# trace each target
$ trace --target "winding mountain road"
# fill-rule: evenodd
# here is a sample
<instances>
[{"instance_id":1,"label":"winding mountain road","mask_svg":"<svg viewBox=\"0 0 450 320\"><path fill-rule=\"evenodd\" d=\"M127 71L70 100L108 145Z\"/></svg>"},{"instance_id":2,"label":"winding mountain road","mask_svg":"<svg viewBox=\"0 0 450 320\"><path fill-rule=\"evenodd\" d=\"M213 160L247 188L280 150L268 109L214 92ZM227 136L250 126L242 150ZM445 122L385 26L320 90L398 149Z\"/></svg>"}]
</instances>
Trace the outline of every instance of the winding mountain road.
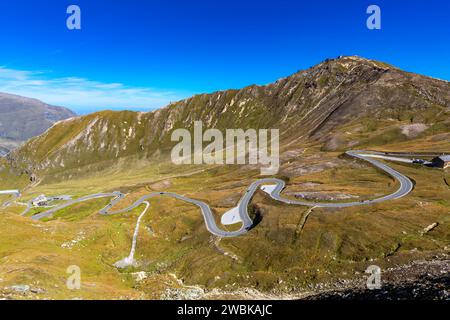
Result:
<instances>
[{"instance_id":1,"label":"winding mountain road","mask_svg":"<svg viewBox=\"0 0 450 320\"><path fill-rule=\"evenodd\" d=\"M20 191L18 190L0 190L0 195L11 195L15 199L19 198L21 195ZM1 205L4 207L6 207L10 205L11 201L8 201Z\"/></svg>"},{"instance_id":2,"label":"winding mountain road","mask_svg":"<svg viewBox=\"0 0 450 320\"><path fill-rule=\"evenodd\" d=\"M382 197L370 200L354 202L328 203L320 202L302 201L285 198L280 194L286 186L285 181L274 178L260 179L251 184L239 202L237 207L242 225L240 229L236 231L226 231L219 228L209 205L201 201L189 198L175 193L165 192L155 192L144 196L139 199L130 206L121 210L111 211L112 207L125 197L124 193L118 192L93 194L72 200L41 213L30 217L34 220L39 220L50 217L60 210L79 203L94 199L107 198L113 198L109 204L99 212L102 216L115 215L131 211L152 198L164 196L180 200L197 206L201 210L207 230L212 234L221 237L236 237L246 233L253 227L253 221L249 215L248 211L248 207L254 195L260 187L270 185L265 192L269 194L271 198L285 204L292 205L308 206L319 208L343 208L357 206L368 205L401 198L409 194L413 189L413 183L409 178L385 164L374 158L384 158L387 160L392 160L387 153L358 150L345 152L349 156L363 160L384 171L397 180L400 184L399 189L393 193ZM398 153L394 156L400 156ZM408 156L411 154L404 154Z\"/></svg>"},{"instance_id":3,"label":"winding mountain road","mask_svg":"<svg viewBox=\"0 0 450 320\"><path fill-rule=\"evenodd\" d=\"M209 205L201 201L189 198L175 193L165 192L156 192L143 196L127 208L115 211L111 211L113 207L126 196L122 192L101 193L84 196L77 199L71 199L42 213L32 216L31 219L35 220L39 220L50 217L58 211L78 203L101 198L112 198L110 202L107 206L100 210L100 214L106 216L119 214L131 211L145 203L145 208L138 218L134 232L131 250L129 255L115 264L116 268L123 268L135 264L134 256L136 248L140 223L150 206L149 198L165 196L180 200L197 206L201 210L207 230L213 235L224 238L237 237L247 233L255 224L249 215L248 207L253 197L259 188L268 194L273 199L285 204L292 205L309 206L313 208L343 208L357 206L368 205L401 198L409 194L413 189L413 182L407 177L385 164L375 159L381 159L411 163L415 163L415 159L406 159L402 157L412 156L412 154L404 154L396 153L395 155L387 153L357 150L345 152L348 156L363 160L384 171L397 180L400 184L399 189L392 194L370 200L355 202L329 203L319 202L301 201L285 198L280 194L286 186L285 181L274 178L260 179L251 184L242 197L235 209L238 213L239 219L242 223L240 229L236 231L230 231L222 230L217 224L213 213ZM0 191L0 194L14 195L17 199L21 193L17 190ZM24 205L28 206L21 215L26 215L32 207L32 199ZM56 199L56 197L49 199Z\"/></svg>"}]
</instances>

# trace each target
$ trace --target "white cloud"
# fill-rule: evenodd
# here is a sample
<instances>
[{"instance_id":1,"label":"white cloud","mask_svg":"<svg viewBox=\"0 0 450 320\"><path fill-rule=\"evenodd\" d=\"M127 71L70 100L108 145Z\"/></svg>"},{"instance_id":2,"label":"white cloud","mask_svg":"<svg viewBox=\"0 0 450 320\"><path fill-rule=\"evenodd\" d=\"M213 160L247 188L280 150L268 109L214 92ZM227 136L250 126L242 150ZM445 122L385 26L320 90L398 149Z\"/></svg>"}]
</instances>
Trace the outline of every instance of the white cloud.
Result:
<instances>
[{"instance_id":1,"label":"white cloud","mask_svg":"<svg viewBox=\"0 0 450 320\"><path fill-rule=\"evenodd\" d=\"M119 83L105 83L76 77L54 78L49 78L46 72L15 70L0 66L0 92L10 93L41 100L46 103L54 105L64 106L72 109L77 112L83 113L106 109L125 110L123 109L136 110L148 110L164 106L173 101L179 100L189 95L188 93L182 93L142 87L132 87Z\"/></svg>"}]
</instances>

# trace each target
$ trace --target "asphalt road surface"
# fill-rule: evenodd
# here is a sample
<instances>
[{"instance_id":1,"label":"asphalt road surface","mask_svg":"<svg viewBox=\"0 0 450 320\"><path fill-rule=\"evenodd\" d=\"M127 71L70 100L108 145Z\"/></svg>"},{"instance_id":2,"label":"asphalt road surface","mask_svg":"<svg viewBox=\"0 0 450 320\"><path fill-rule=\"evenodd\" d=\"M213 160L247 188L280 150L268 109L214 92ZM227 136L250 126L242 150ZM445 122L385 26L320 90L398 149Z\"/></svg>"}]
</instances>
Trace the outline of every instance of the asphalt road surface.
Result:
<instances>
[{"instance_id":1,"label":"asphalt road surface","mask_svg":"<svg viewBox=\"0 0 450 320\"><path fill-rule=\"evenodd\" d=\"M285 204L315 207L320 208L341 208L368 205L401 198L409 194L413 189L413 184L410 179L382 162L375 160L375 158L384 158L387 160L392 160L389 153L385 153L369 151L349 151L345 153L352 157L363 160L384 171L396 179L400 184L399 189L393 193L388 195L370 200L351 202L333 203L302 201L284 198L281 194L286 185L284 181L279 179L274 178L260 179L251 184L239 202L238 206L240 218L242 222L241 228L236 231L227 231L223 230L217 226L216 221L209 205L201 201L188 198L178 194L167 192L156 192L143 196L130 206L120 210L112 211L111 208L125 197L124 193L118 192L93 194L72 200L31 217L34 220L40 220L51 216L60 210L78 203L101 198L112 198L111 202L99 212L102 216L115 215L131 211L139 206L151 198L164 196L174 198L197 206L201 210L207 230L212 234L221 237L236 237L246 233L253 227L253 221L250 217L248 211L248 207L254 195L261 186L272 185L271 191L268 193L271 198ZM395 157L410 156L413 154L407 154L395 153ZM27 207L26 212L31 208Z\"/></svg>"}]
</instances>

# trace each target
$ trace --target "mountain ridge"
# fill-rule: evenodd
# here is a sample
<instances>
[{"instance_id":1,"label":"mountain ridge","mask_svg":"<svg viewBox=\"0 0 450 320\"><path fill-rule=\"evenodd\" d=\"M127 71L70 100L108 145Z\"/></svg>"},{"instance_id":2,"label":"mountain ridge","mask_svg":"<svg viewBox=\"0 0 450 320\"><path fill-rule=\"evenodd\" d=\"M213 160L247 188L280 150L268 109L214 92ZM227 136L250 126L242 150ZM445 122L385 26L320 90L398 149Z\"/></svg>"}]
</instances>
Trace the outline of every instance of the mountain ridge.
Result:
<instances>
[{"instance_id":1,"label":"mountain ridge","mask_svg":"<svg viewBox=\"0 0 450 320\"><path fill-rule=\"evenodd\" d=\"M102 163L110 165L121 158L136 157L149 160L168 153L174 144L170 141L170 133L177 128L192 129L195 120L203 121L205 127L223 130L230 128L275 128L280 129L282 144L287 144L294 141L317 142L327 149L338 149L357 144L342 137L341 127L361 122L368 127L393 119L398 121L399 125L422 123L433 130L450 126L447 120L450 104L450 83L403 71L385 63L353 56L330 59L308 69L303 70L264 86L253 85L240 89L223 90L209 94L201 94L170 104L163 108L146 113L129 111L116 112L103 111L80 117L58 122L42 135L32 139L22 147L11 154L10 160L33 172L65 171L71 169L78 170L83 167ZM338 147L328 145L335 140ZM383 131L381 127L375 130Z\"/></svg>"},{"instance_id":2,"label":"mountain ridge","mask_svg":"<svg viewBox=\"0 0 450 320\"><path fill-rule=\"evenodd\" d=\"M14 149L27 140L43 133L52 125L59 120L65 119L76 116L74 112L66 108L47 104L37 99L25 97L13 94L5 93L0 93L0 148L3 155Z\"/></svg>"},{"instance_id":3,"label":"mountain ridge","mask_svg":"<svg viewBox=\"0 0 450 320\"><path fill-rule=\"evenodd\" d=\"M64 286L55 287L67 269L67 261L74 261L83 268L83 281L93 284L85 291L75 292L77 297L118 297L155 298L179 298L183 289L199 288L205 295L189 294L189 298L249 298L247 288L260 291L259 297L297 298L297 294L366 285L367 264L375 264L386 270L400 270L404 279L416 271L406 273L401 266L411 266L414 261L431 260L438 274L445 261L435 266L435 259L448 259L446 252L449 236L448 171L412 163L389 161L387 165L410 181L397 181L386 172L348 155L347 150L364 150L394 153L411 151L422 160L422 150L434 154L450 150L450 90L449 83L406 72L382 63L353 57L343 57L327 61L266 86L255 86L195 96L152 112L104 111L57 122L43 134L32 139L0 161L0 184L3 190L18 189L22 196L15 200L4 194L1 199L9 205L1 208L3 220L3 252L16 270L27 269L34 279L24 283L23 272L12 272L9 264L0 265L5 272L4 287L19 284L39 285L41 298L74 298ZM205 203L211 210L217 225L227 213L233 212L252 185L261 178L259 166L249 165L175 165L170 161L171 133L176 128L192 129L194 120L204 121L204 128L280 129L280 171L270 179L286 185L281 194L291 200L324 203L357 202L358 206L339 208L309 208L276 201L262 190L256 191L246 207L255 225L247 234L235 238L212 238L205 225L205 218L195 205L165 196L170 193ZM97 214L101 209L122 210L152 194L157 195L146 209L141 206L123 214L103 216ZM32 220L63 202L50 200L59 195L70 195L75 201L39 222ZM415 189L407 196L367 206L369 201L411 186L412 181ZM130 257L130 243L136 264L123 270L114 268L125 257ZM45 207L24 207L41 194L50 199ZM241 226L221 224L222 230L235 231ZM97 195L112 195L113 207L108 206L110 199L96 198ZM137 280L129 279L130 275L147 275ZM430 271L429 264L421 273Z\"/></svg>"}]
</instances>

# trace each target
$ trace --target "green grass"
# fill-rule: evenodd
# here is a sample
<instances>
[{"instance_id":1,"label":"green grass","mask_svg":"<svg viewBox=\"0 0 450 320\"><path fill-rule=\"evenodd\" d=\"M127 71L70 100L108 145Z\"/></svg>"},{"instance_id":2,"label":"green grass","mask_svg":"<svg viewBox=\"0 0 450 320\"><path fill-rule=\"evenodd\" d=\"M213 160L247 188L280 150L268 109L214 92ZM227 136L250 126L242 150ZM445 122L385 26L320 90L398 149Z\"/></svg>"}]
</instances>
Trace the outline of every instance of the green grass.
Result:
<instances>
[{"instance_id":1,"label":"green grass","mask_svg":"<svg viewBox=\"0 0 450 320\"><path fill-rule=\"evenodd\" d=\"M0 254L8 258L0 263L0 277L7 275L5 284L29 283L35 281L49 290L43 296L68 298L80 295L85 298L103 297L108 298L133 297L158 298L167 286L176 286L168 275L173 272L188 285L199 285L209 288L222 288L253 287L263 291L280 290L287 292L305 290L312 284L354 277L356 272L362 274L370 263L386 267L437 254L450 242L448 213L450 189L443 180L449 175L443 171L408 165L390 163L394 168L415 180L416 184L413 194L403 199L371 206L342 209L314 209L299 234L298 229L308 208L283 205L268 198L259 191L250 207L262 213L263 219L257 227L242 237L222 240L219 247L239 257L237 261L216 250L197 207L169 198L156 198L151 200L151 208L143 220L139 235L136 256L140 266L118 271L111 265L128 255L135 224L142 207L126 214L108 217L99 216L97 211L107 204L109 199L95 200L63 209L45 222L34 222L16 215L19 207L0 211L0 215L5 223L0 224ZM25 193L24 200L43 193L47 195L69 194L76 197L96 192L120 190L129 194L116 208L126 207L144 194L157 190L173 191L211 204L219 224L221 214L235 205L249 184L258 178L258 170L246 170L233 166L203 168L150 164L139 170L128 170L123 167L113 167L93 175L52 183L43 183ZM398 185L385 174L367 165L351 160L346 165L316 173L284 177L290 182L285 192L302 191L301 183L316 182L318 192L336 191L357 195L364 199L392 192ZM64 289L65 269L70 264L80 264L88 286L76 294ZM138 271L147 271L150 279L137 284L129 274ZM77 238L80 232L84 233L83 239L70 249L61 248L62 244ZM420 230L435 222L439 222L439 228L422 237ZM321 161L334 161L340 153L321 153ZM26 277L18 273L8 273L9 268L22 268L27 265ZM300 157L290 164L300 167L310 164ZM305 154L306 158L317 151L315 146ZM12 240L23 237L27 240L19 242Z\"/></svg>"}]
</instances>

